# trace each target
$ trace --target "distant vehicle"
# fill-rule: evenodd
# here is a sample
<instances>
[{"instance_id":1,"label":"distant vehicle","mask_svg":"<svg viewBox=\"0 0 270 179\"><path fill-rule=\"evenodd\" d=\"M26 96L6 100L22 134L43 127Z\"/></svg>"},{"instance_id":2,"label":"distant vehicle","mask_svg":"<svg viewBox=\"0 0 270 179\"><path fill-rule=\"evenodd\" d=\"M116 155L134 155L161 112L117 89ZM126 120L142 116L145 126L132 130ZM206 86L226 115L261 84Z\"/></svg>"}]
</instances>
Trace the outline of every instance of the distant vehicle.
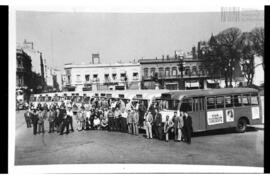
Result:
<instances>
[{"instance_id":1,"label":"distant vehicle","mask_svg":"<svg viewBox=\"0 0 270 179\"><path fill-rule=\"evenodd\" d=\"M206 131L210 130L234 127L237 132L245 132L248 125L253 125L262 124L262 113L260 97L258 90L250 88L227 88L223 89L199 90L182 91L178 91L163 93L157 101L161 110L162 118L163 123L167 115L169 115L171 119L175 111L187 111L192 118L193 132Z\"/></svg>"}]
</instances>

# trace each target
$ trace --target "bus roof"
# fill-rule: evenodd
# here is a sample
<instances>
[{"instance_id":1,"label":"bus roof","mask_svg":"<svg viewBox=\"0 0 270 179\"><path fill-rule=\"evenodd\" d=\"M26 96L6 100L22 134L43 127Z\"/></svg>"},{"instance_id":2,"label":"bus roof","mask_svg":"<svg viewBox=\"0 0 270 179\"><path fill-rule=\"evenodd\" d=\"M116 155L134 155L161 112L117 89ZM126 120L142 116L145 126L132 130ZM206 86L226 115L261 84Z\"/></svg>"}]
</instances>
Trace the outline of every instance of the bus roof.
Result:
<instances>
[{"instance_id":1,"label":"bus roof","mask_svg":"<svg viewBox=\"0 0 270 179\"><path fill-rule=\"evenodd\" d=\"M248 93L253 92L257 92L259 91L253 88L223 88L221 89L209 89L205 90L201 89L195 90L180 90L171 92L163 93L162 94L166 95L166 94L170 95L170 98L173 99L177 99L181 100L183 97L187 97L204 96L222 95L231 94Z\"/></svg>"}]
</instances>

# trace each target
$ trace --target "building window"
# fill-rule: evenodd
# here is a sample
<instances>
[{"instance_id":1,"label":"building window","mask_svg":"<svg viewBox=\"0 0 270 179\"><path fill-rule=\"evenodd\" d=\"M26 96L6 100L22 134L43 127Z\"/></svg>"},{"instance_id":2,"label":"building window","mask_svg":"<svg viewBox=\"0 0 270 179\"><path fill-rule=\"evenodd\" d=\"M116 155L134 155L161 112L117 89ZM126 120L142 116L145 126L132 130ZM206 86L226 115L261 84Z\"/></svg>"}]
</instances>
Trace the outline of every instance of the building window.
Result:
<instances>
[{"instance_id":1,"label":"building window","mask_svg":"<svg viewBox=\"0 0 270 179\"><path fill-rule=\"evenodd\" d=\"M76 75L76 81L79 82L81 81L81 76L80 75Z\"/></svg>"},{"instance_id":2,"label":"building window","mask_svg":"<svg viewBox=\"0 0 270 179\"><path fill-rule=\"evenodd\" d=\"M251 94L251 105L259 105L258 96L255 94Z\"/></svg>"},{"instance_id":3,"label":"building window","mask_svg":"<svg viewBox=\"0 0 270 179\"><path fill-rule=\"evenodd\" d=\"M71 83L70 76L70 75L67 76L68 80L68 84L70 84Z\"/></svg>"},{"instance_id":4,"label":"building window","mask_svg":"<svg viewBox=\"0 0 270 179\"><path fill-rule=\"evenodd\" d=\"M105 81L108 82L109 80L109 74L105 74L104 77Z\"/></svg>"},{"instance_id":5,"label":"building window","mask_svg":"<svg viewBox=\"0 0 270 179\"><path fill-rule=\"evenodd\" d=\"M168 66L165 70L165 76L168 77L170 76L170 68Z\"/></svg>"},{"instance_id":6,"label":"building window","mask_svg":"<svg viewBox=\"0 0 270 179\"><path fill-rule=\"evenodd\" d=\"M194 65L192 68L192 75L194 75L194 76L198 74L197 69L196 65L195 67Z\"/></svg>"},{"instance_id":7,"label":"building window","mask_svg":"<svg viewBox=\"0 0 270 179\"><path fill-rule=\"evenodd\" d=\"M151 76L154 76L155 72L155 68L151 68L150 73Z\"/></svg>"},{"instance_id":8,"label":"building window","mask_svg":"<svg viewBox=\"0 0 270 179\"><path fill-rule=\"evenodd\" d=\"M177 76L177 69L178 68L174 67L172 69L172 76Z\"/></svg>"},{"instance_id":9,"label":"building window","mask_svg":"<svg viewBox=\"0 0 270 179\"><path fill-rule=\"evenodd\" d=\"M85 75L85 81L88 82L89 82L90 79L90 75Z\"/></svg>"},{"instance_id":10,"label":"building window","mask_svg":"<svg viewBox=\"0 0 270 179\"><path fill-rule=\"evenodd\" d=\"M116 80L117 79L117 75L118 74L114 73L112 75L113 80Z\"/></svg>"},{"instance_id":11,"label":"building window","mask_svg":"<svg viewBox=\"0 0 270 179\"><path fill-rule=\"evenodd\" d=\"M138 80L138 72L134 72L133 75L133 80Z\"/></svg>"},{"instance_id":12,"label":"building window","mask_svg":"<svg viewBox=\"0 0 270 179\"><path fill-rule=\"evenodd\" d=\"M120 75L121 81L125 81L126 74L125 73L121 73Z\"/></svg>"},{"instance_id":13,"label":"building window","mask_svg":"<svg viewBox=\"0 0 270 179\"><path fill-rule=\"evenodd\" d=\"M93 81L96 82L98 81L98 76L99 75L95 74L93 76Z\"/></svg>"},{"instance_id":14,"label":"building window","mask_svg":"<svg viewBox=\"0 0 270 179\"><path fill-rule=\"evenodd\" d=\"M144 76L147 77L148 77L148 68L144 68Z\"/></svg>"},{"instance_id":15,"label":"building window","mask_svg":"<svg viewBox=\"0 0 270 179\"><path fill-rule=\"evenodd\" d=\"M185 68L185 75L190 75L190 67L188 66L186 67Z\"/></svg>"},{"instance_id":16,"label":"building window","mask_svg":"<svg viewBox=\"0 0 270 179\"><path fill-rule=\"evenodd\" d=\"M164 72L164 68L162 67L160 67L159 70L159 76L162 77Z\"/></svg>"}]
</instances>

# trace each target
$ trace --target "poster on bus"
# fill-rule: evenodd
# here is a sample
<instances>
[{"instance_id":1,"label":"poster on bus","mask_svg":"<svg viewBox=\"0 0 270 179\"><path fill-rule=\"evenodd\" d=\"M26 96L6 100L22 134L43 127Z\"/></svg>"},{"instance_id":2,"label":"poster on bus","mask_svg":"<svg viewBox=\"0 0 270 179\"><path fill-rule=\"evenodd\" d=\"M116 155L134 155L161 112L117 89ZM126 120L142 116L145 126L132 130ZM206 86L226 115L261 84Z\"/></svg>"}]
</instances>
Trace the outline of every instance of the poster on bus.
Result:
<instances>
[{"instance_id":1,"label":"poster on bus","mask_svg":"<svg viewBox=\"0 0 270 179\"><path fill-rule=\"evenodd\" d=\"M252 119L259 119L260 118L259 107L258 106L256 107L252 107Z\"/></svg>"},{"instance_id":2,"label":"poster on bus","mask_svg":"<svg viewBox=\"0 0 270 179\"><path fill-rule=\"evenodd\" d=\"M229 109L227 110L226 111L226 122L233 122L234 120L234 110L233 109Z\"/></svg>"},{"instance_id":3,"label":"poster on bus","mask_svg":"<svg viewBox=\"0 0 270 179\"><path fill-rule=\"evenodd\" d=\"M221 110L217 111L208 111L207 114L207 119L208 125L212 125L221 124L224 122L223 111Z\"/></svg>"}]
</instances>

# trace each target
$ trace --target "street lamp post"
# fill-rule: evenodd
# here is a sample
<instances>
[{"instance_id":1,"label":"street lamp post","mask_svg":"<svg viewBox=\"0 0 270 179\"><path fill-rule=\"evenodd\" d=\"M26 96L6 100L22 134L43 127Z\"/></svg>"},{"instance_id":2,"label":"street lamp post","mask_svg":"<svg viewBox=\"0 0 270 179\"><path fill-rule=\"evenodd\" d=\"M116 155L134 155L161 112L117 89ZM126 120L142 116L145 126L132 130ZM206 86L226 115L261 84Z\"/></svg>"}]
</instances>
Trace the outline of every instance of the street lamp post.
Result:
<instances>
[{"instance_id":1,"label":"street lamp post","mask_svg":"<svg viewBox=\"0 0 270 179\"><path fill-rule=\"evenodd\" d=\"M182 84L183 82L183 73L184 69L183 62L183 56L178 56L179 63L178 64L178 68L180 72L181 76L181 78L179 78L179 89L183 88Z\"/></svg>"}]
</instances>

